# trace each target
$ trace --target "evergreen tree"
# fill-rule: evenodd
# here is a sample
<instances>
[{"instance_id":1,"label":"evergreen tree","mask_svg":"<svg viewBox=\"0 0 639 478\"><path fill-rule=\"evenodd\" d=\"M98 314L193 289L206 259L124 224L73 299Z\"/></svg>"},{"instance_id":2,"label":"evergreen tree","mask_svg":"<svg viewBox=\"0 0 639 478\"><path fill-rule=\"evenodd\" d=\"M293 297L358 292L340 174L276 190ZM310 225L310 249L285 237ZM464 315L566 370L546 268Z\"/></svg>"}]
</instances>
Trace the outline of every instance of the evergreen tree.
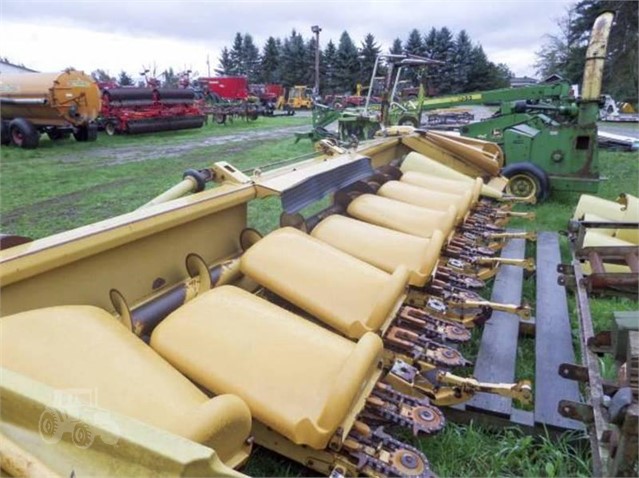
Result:
<instances>
[{"instance_id":1,"label":"evergreen tree","mask_svg":"<svg viewBox=\"0 0 639 478\"><path fill-rule=\"evenodd\" d=\"M361 73L360 82L365 86L369 84L377 57L380 54L381 50L380 46L375 41L375 37L370 33L366 35L359 52Z\"/></svg>"},{"instance_id":2,"label":"evergreen tree","mask_svg":"<svg viewBox=\"0 0 639 478\"><path fill-rule=\"evenodd\" d=\"M275 83L279 82L279 51L277 43L274 37L270 36L267 40L263 49L260 72L260 81L264 83Z\"/></svg>"},{"instance_id":3,"label":"evergreen tree","mask_svg":"<svg viewBox=\"0 0 639 478\"><path fill-rule=\"evenodd\" d=\"M360 67L357 49L346 30L341 35L337 51L336 66L336 80L337 86L341 91L348 92L354 91L358 82L360 75Z\"/></svg>"},{"instance_id":4,"label":"evergreen tree","mask_svg":"<svg viewBox=\"0 0 639 478\"><path fill-rule=\"evenodd\" d=\"M452 71L451 86L452 92L456 93L468 91L468 84L472 61L472 51L473 47L469 37L465 30L461 30L456 37L451 60L452 64Z\"/></svg>"},{"instance_id":5,"label":"evergreen tree","mask_svg":"<svg viewBox=\"0 0 639 478\"><path fill-rule=\"evenodd\" d=\"M400 38L396 38L393 42L393 43L389 51L390 54L401 54L404 50L401 39Z\"/></svg>"},{"instance_id":6,"label":"evergreen tree","mask_svg":"<svg viewBox=\"0 0 639 478\"><path fill-rule=\"evenodd\" d=\"M228 76L232 75L233 70L231 56L229 51L227 47L224 47L222 51L220 59L218 68L214 69L216 74L222 76Z\"/></svg>"},{"instance_id":7,"label":"evergreen tree","mask_svg":"<svg viewBox=\"0 0 639 478\"><path fill-rule=\"evenodd\" d=\"M413 29L409 34L408 38L404 47L404 52L408 54L412 54L420 56L424 56L424 47L420 33L417 29Z\"/></svg>"},{"instance_id":8,"label":"evergreen tree","mask_svg":"<svg viewBox=\"0 0 639 478\"><path fill-rule=\"evenodd\" d=\"M290 36L284 40L282 47L281 62L280 60L281 70L281 78L285 86L289 87L295 85L305 84L307 69L307 53L303 38L300 34L293 30Z\"/></svg>"},{"instance_id":9,"label":"evergreen tree","mask_svg":"<svg viewBox=\"0 0 639 478\"><path fill-rule=\"evenodd\" d=\"M404 47L404 53L420 56L424 56L424 47L420 33L417 29L413 29L409 34L408 38ZM402 73L403 78L409 81L411 86L417 86L420 73L417 68L408 68L403 75Z\"/></svg>"},{"instance_id":10,"label":"evergreen tree","mask_svg":"<svg viewBox=\"0 0 639 478\"><path fill-rule=\"evenodd\" d=\"M259 51L255 45L252 36L246 33L243 38L243 43L241 63L242 65L241 70L243 74L247 76L249 83L255 83L259 74L259 64L260 60L259 55Z\"/></svg>"},{"instance_id":11,"label":"evergreen tree","mask_svg":"<svg viewBox=\"0 0 639 478\"><path fill-rule=\"evenodd\" d=\"M120 86L132 86L134 83L132 77L129 75L123 70L119 74L118 78L118 82Z\"/></svg>"},{"instance_id":12,"label":"evergreen tree","mask_svg":"<svg viewBox=\"0 0 639 478\"><path fill-rule=\"evenodd\" d=\"M337 49L332 40L327 43L322 56L322 65L323 71L321 80L323 92L332 94L337 91L336 71L337 67Z\"/></svg>"},{"instance_id":13,"label":"evergreen tree","mask_svg":"<svg viewBox=\"0 0 639 478\"><path fill-rule=\"evenodd\" d=\"M243 37L238 31L235 36L234 41L232 47L230 51L230 64L228 69L227 74L232 76L236 76L244 74L243 69L244 47Z\"/></svg>"},{"instance_id":14,"label":"evergreen tree","mask_svg":"<svg viewBox=\"0 0 639 478\"><path fill-rule=\"evenodd\" d=\"M423 46L424 56L427 58L436 60L437 52L436 52L438 32L436 28L432 27L427 34L424 35ZM440 65L432 65L427 68L426 76L424 78L426 93L429 96L435 96L438 94L437 85L437 80L439 76Z\"/></svg>"},{"instance_id":15,"label":"evergreen tree","mask_svg":"<svg viewBox=\"0 0 639 478\"><path fill-rule=\"evenodd\" d=\"M453 35L447 27L443 27L437 32L434 53L434 59L444 62L436 67L436 76L433 80L434 86L437 90L439 94L450 94L453 90L452 82L454 73L453 59L454 47Z\"/></svg>"},{"instance_id":16,"label":"evergreen tree","mask_svg":"<svg viewBox=\"0 0 639 478\"><path fill-rule=\"evenodd\" d=\"M491 68L491 63L489 62L481 45L476 45L472 51L472 62L468 77L468 82L466 86L466 91L477 91L493 89L494 81L494 72Z\"/></svg>"}]
</instances>

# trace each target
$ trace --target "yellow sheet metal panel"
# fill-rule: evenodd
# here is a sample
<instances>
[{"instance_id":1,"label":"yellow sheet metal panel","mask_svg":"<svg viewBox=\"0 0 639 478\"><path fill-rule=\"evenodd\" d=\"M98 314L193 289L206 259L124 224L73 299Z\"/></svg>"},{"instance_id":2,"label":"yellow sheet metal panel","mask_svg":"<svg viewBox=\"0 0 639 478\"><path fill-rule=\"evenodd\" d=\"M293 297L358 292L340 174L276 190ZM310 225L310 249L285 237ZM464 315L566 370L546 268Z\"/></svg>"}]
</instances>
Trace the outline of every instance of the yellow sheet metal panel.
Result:
<instances>
[{"instance_id":1,"label":"yellow sheet metal panel","mask_svg":"<svg viewBox=\"0 0 639 478\"><path fill-rule=\"evenodd\" d=\"M109 290L116 286L132 307L157 292L156 279L160 278L166 285L174 285L188 277L184 262L188 254L197 253L210 265L239 252L238 236L246 226L247 202L255 193L253 186L221 187L179 199L18 246L0 252L0 279L2 300L0 306L3 316L33 308L69 304L91 304L111 311Z\"/></svg>"},{"instance_id":2,"label":"yellow sheet metal panel","mask_svg":"<svg viewBox=\"0 0 639 478\"><path fill-rule=\"evenodd\" d=\"M400 169L405 173L410 171L414 171L433 176L465 182L466 184L470 185L479 178L470 177L452 168L438 162L424 155L414 152L410 152L402 163ZM502 197L502 192L488 186L482 183L481 195L498 199Z\"/></svg>"},{"instance_id":3,"label":"yellow sheet metal panel","mask_svg":"<svg viewBox=\"0 0 639 478\"><path fill-rule=\"evenodd\" d=\"M438 211L370 194L363 194L352 201L346 209L349 215L360 220L398 231L424 238L431 238L435 231L440 231L447 237L453 229L457 212L455 207L451 205L447 211Z\"/></svg>"},{"instance_id":4,"label":"yellow sheet metal panel","mask_svg":"<svg viewBox=\"0 0 639 478\"><path fill-rule=\"evenodd\" d=\"M408 278L408 269L400 267L391 275L302 232L292 228L283 228L271 233L259 241L243 254L241 261L242 271L255 281L311 314L348 337L358 338L368 331L378 331L393 315L394 311L401 303Z\"/></svg>"},{"instance_id":5,"label":"yellow sheet metal panel","mask_svg":"<svg viewBox=\"0 0 639 478\"><path fill-rule=\"evenodd\" d=\"M221 457L239 464L234 456L239 453L246 460L245 441L251 430L251 417L247 407L236 397L209 398L121 324L117 319L101 309L90 306L59 306L23 312L0 319L0 335L2 339L1 366L14 371L58 389L79 389L91 391L93 395L81 398L88 401L95 400L99 406L134 418L193 440L209 444L209 440L221 446ZM148 397L162 397L157 400Z\"/></svg>"},{"instance_id":6,"label":"yellow sheet metal panel","mask_svg":"<svg viewBox=\"0 0 639 478\"><path fill-rule=\"evenodd\" d=\"M467 191L461 195L456 195L443 192L429 190L425 188L404 182L396 181L388 181L381 186L377 192L380 196L435 210L446 211L450 205L456 206L457 212L456 220L459 224L470 210L471 194Z\"/></svg>"},{"instance_id":7,"label":"yellow sheet metal panel","mask_svg":"<svg viewBox=\"0 0 639 478\"><path fill-rule=\"evenodd\" d=\"M359 342L355 343L279 307L234 286L223 286L209 291L175 311L155 329L150 345L179 370L197 383L216 393L231 393L239 396L246 402L255 418L283 435L295 443L323 449L344 418L362 386L374 373L383 350L381 339L373 334L365 334Z\"/></svg>"},{"instance_id":8,"label":"yellow sheet metal panel","mask_svg":"<svg viewBox=\"0 0 639 478\"><path fill-rule=\"evenodd\" d=\"M135 419L85 403L78 403L75 391L60 391L8 369L0 368L0 402L0 453L4 472L6 462L11 462L16 476L106 476L214 476L240 478L245 476L224 465L214 450ZM54 422L53 416L57 416L57 427L51 426ZM76 427L84 431L74 433Z\"/></svg>"},{"instance_id":9,"label":"yellow sheet metal panel","mask_svg":"<svg viewBox=\"0 0 639 478\"><path fill-rule=\"evenodd\" d=\"M623 205L616 201L607 200L596 196L585 194L581 194L573 215L573 219L578 220L582 219L585 213L592 213L599 217L604 218L609 221L621 221L623 216Z\"/></svg>"},{"instance_id":10,"label":"yellow sheet metal panel","mask_svg":"<svg viewBox=\"0 0 639 478\"><path fill-rule=\"evenodd\" d=\"M480 178L476 178L474 183L469 187L468 182L442 178L415 171L408 171L403 173L399 181L422 187L429 190L438 191L450 194L464 195L468 191L471 196L471 206L474 206L478 201L480 197L483 183Z\"/></svg>"},{"instance_id":11,"label":"yellow sheet metal panel","mask_svg":"<svg viewBox=\"0 0 639 478\"><path fill-rule=\"evenodd\" d=\"M312 236L324 242L387 272L391 273L401 266L406 267L410 272L410 284L416 286L422 286L429 280L432 273L437 264L444 241L444 235L439 231L435 231L430 239L423 238L403 233L340 215L332 215L320 222L312 231Z\"/></svg>"},{"instance_id":12,"label":"yellow sheet metal panel","mask_svg":"<svg viewBox=\"0 0 639 478\"><path fill-rule=\"evenodd\" d=\"M493 176L498 175L500 170L503 165L503 154L500 147L493 143L474 141L467 141L449 133L437 131L427 131L424 135L426 139L441 147L459 160L480 170L483 175L488 175Z\"/></svg>"}]
</instances>

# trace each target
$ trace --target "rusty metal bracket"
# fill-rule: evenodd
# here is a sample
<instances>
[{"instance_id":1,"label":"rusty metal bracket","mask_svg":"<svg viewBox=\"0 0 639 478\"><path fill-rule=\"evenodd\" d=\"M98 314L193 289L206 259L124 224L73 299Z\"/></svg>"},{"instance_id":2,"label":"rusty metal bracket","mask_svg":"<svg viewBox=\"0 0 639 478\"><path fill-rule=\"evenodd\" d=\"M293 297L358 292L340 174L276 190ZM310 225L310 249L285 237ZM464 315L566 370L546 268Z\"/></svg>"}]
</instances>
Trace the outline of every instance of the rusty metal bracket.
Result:
<instances>
[{"instance_id":1,"label":"rusty metal bracket","mask_svg":"<svg viewBox=\"0 0 639 478\"><path fill-rule=\"evenodd\" d=\"M567 400L561 400L558 405L558 411L563 417L579 421L587 425L590 425L594 423L594 413L592 407L586 404Z\"/></svg>"},{"instance_id":2,"label":"rusty metal bracket","mask_svg":"<svg viewBox=\"0 0 639 478\"><path fill-rule=\"evenodd\" d=\"M558 369L558 374L565 379L572 380L585 383L589 383L589 378L588 371L587 367L569 363L562 363Z\"/></svg>"}]
</instances>

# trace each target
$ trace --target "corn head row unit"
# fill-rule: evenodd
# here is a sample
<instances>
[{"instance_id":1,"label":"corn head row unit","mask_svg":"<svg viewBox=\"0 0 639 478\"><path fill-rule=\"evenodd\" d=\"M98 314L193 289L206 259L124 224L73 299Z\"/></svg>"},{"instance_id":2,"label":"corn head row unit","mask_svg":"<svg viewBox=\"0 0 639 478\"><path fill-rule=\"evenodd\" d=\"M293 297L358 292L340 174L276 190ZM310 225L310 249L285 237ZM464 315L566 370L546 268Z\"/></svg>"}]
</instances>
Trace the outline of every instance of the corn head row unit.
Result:
<instances>
[{"instance_id":1,"label":"corn head row unit","mask_svg":"<svg viewBox=\"0 0 639 478\"><path fill-rule=\"evenodd\" d=\"M246 462L254 442L323 474L337 476L431 476L436 468L420 450L389 432L390 426L401 426L416 435L434 435L446 425L443 407L464 402L480 391L530 401L531 383L485 383L454 373L471 362L453 346L470 339L470 329L489 321L493 310L509 311L525 319L531 315L527 305L488 302L477 292L502 263L533 269L532 261L501 259L498 252L510 237L533 237L527 233L508 233L504 228L511 216L533 216L512 211L512 205L527 200L502 194L506 179L498 175L504 160L500 148L491 143L435 133L388 131L386 136L347 152L330 141L320 141L318 157L268 171L242 172L222 161L206 170L188 170L180 183L134 212L54 236L9 247L0 253L2 364L2 465L9 473L152 474L239 476L234 469ZM247 222L249 203L268 197L281 198L281 227L263 236ZM333 199L323 210L306 218L300 211L326 197ZM93 391L74 402L68 391Z\"/></svg>"}]
</instances>

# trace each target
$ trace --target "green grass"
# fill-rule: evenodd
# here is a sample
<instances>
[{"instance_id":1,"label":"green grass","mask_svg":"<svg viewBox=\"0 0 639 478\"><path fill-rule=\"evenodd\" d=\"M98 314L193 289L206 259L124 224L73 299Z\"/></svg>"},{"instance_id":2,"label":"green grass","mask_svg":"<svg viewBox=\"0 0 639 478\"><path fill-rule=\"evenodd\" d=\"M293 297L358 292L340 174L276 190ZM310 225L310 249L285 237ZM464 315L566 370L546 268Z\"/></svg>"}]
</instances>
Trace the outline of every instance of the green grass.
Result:
<instances>
[{"instance_id":1,"label":"green grass","mask_svg":"<svg viewBox=\"0 0 639 478\"><path fill-rule=\"evenodd\" d=\"M200 130L159 133L157 138L153 135L124 137L100 135L98 142L91 144L81 144L72 140L59 143L49 142L48 149L44 140L42 148L30 151L2 147L0 151L0 228L2 232L40 238L131 211L179 181L184 170L190 168L199 169L209 167L216 161L230 159L236 167L243 170L289 158L313 153L310 142L294 143L293 133L286 139L236 142L218 145L197 147L179 154L165 158L163 146L175 146L197 137L206 138L223 134L236 134L251 129L275 129L282 120L288 123L303 121L305 125L309 118L261 118L254 122L236 122L230 126L210 125ZM137 141L140 148L150 147L157 148L157 155L143 161L131 160L130 143ZM269 216L265 202L257 207L258 217ZM126 160L117 159L123 154L128 155Z\"/></svg>"},{"instance_id":2,"label":"green grass","mask_svg":"<svg viewBox=\"0 0 639 478\"><path fill-rule=\"evenodd\" d=\"M547 436L533 437L524 435L518 428L510 428L492 432L475 424L463 426L449 422L444 430L436 436L421 441L421 448L428 457L435 472L440 476L453 476L464 477L479 476L486 477L509 476L543 477L590 476L589 453L581 447L580 436L570 433L557 440L551 439Z\"/></svg>"},{"instance_id":3,"label":"green grass","mask_svg":"<svg viewBox=\"0 0 639 478\"><path fill-rule=\"evenodd\" d=\"M231 125L209 125L201 129L141 136L100 137L98 142L89 145L68 141L56 143L43 139L40 150L26 151L3 147L0 151L0 230L4 233L13 233L39 238L133 210L180 180L183 169L209 167L214 161L225 160L244 170L281 160L310 154L313 150L309 142L294 143L293 135L284 139L251 141L211 145L205 143L208 138L256 130L310 124L310 118L261 118L254 122L237 121ZM590 451L579 448L577 435L567 434L556 442L544 437L530 438L515 429L495 431L475 425L461 426L450 423L441 434L424 439L405 438L418 446L427 454L435 471L441 476L590 476ZM639 181L637 154L601 152L602 173L610 179L601 186L600 196L613 199L622 191L637 193ZM513 221L513 227L555 231L564 229L580 195L564 193L555 195L549 201L534 208L538 215L536 223ZM271 452L257 448L244 471L253 476L308 476L309 471ZM266 233L278 226L281 209L278 198L251 202L249 206L249 225ZM606 329L612 310L633 310L638 305L626 299L595 299L591 303L596 330ZM532 339L522 339L518 353L516 379L534 379L534 347ZM524 283L524 296L531 304L535 303L534 277ZM476 356L480 333L477 329L474 340L462 350L471 359ZM177 154L170 153L169 148L200 140L201 145ZM157 156L137 161L134 154L136 149L157 151ZM568 261L568 248L564 241L562 245L563 260ZM568 298L574 317L574 299ZM534 254L534 245L529 245L528 254ZM311 214L317 206L304 212ZM118 160L126 153L126 160Z\"/></svg>"}]
</instances>

